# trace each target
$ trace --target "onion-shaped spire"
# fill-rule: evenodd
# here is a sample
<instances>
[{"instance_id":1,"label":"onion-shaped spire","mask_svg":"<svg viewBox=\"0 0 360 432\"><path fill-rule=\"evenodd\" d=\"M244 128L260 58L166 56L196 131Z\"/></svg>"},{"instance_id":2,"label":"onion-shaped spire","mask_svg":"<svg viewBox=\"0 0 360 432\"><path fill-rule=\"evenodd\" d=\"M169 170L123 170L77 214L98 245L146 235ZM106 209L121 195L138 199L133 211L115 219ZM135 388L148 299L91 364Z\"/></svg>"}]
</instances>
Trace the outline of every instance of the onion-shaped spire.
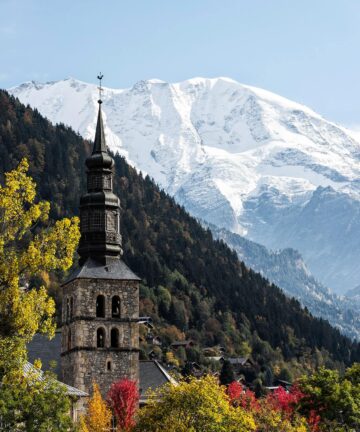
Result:
<instances>
[{"instance_id":1,"label":"onion-shaped spire","mask_svg":"<svg viewBox=\"0 0 360 432\"><path fill-rule=\"evenodd\" d=\"M81 258L80 264L85 262L89 258L105 263L109 259L118 258L122 255L120 229L120 203L119 199L113 192L113 174L114 160L108 152L105 139L105 135L101 107L102 102L101 97L101 83L102 75L99 75L100 85L99 109L96 130L94 145L92 153L86 160L87 172L87 192L81 197L80 204L81 236L78 252Z\"/></svg>"}]
</instances>

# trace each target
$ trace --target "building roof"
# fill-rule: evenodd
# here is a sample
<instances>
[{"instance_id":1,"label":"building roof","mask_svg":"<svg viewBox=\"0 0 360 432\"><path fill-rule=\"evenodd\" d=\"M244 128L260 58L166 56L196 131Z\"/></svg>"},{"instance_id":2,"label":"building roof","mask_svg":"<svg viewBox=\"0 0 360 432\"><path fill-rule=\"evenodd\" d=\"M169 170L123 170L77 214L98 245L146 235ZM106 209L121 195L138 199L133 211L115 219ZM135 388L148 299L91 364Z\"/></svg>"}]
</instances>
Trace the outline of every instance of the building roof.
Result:
<instances>
[{"instance_id":1,"label":"building roof","mask_svg":"<svg viewBox=\"0 0 360 432\"><path fill-rule=\"evenodd\" d=\"M100 279L123 280L133 280L140 281L141 279L131 271L123 261L119 259L113 259L109 261L106 265L90 258L88 258L85 263L81 266L76 268L70 275L64 284L66 284L74 279Z\"/></svg>"},{"instance_id":2,"label":"building roof","mask_svg":"<svg viewBox=\"0 0 360 432\"><path fill-rule=\"evenodd\" d=\"M205 358L212 361L216 361L217 362L225 360L226 359L222 356L209 356Z\"/></svg>"},{"instance_id":3,"label":"building roof","mask_svg":"<svg viewBox=\"0 0 360 432\"><path fill-rule=\"evenodd\" d=\"M24 366L24 372L25 376L31 373L35 373L38 374L38 378L41 382L45 379L43 371L38 369L34 367L34 365L28 362L26 362ZM56 381L57 382L62 385L66 387L66 393L70 396L83 397L87 397L90 395L89 394L85 392L73 387L63 383Z\"/></svg>"},{"instance_id":4,"label":"building roof","mask_svg":"<svg viewBox=\"0 0 360 432\"><path fill-rule=\"evenodd\" d=\"M108 258L115 258L119 259L122 253L121 242L121 237L119 229L120 207L120 201L113 191L113 173L114 161L111 155L107 151L101 108L102 101L99 99L99 108L95 139L94 145L92 153L86 160L87 191L81 195L80 202L80 229L81 235L78 250L81 265L90 257L99 261L106 267Z\"/></svg>"},{"instance_id":5,"label":"building roof","mask_svg":"<svg viewBox=\"0 0 360 432\"><path fill-rule=\"evenodd\" d=\"M279 379L275 379L274 382L275 385L279 385L278 384L281 386L290 387L292 386L292 383L288 381Z\"/></svg>"},{"instance_id":6,"label":"building roof","mask_svg":"<svg viewBox=\"0 0 360 432\"><path fill-rule=\"evenodd\" d=\"M99 153L107 153L107 147L105 137L101 108L102 101L100 100L98 101L99 105L98 116L96 130L94 144L93 150L92 154Z\"/></svg>"},{"instance_id":7,"label":"building roof","mask_svg":"<svg viewBox=\"0 0 360 432\"><path fill-rule=\"evenodd\" d=\"M59 378L61 375L61 363L60 365L61 357L61 332L59 331L55 333L54 339L50 340L46 337L38 334L36 334L31 342L27 345L28 353L28 362L33 363L38 359L40 359L42 363L42 369L45 371L52 370ZM51 363L55 363L55 367L52 369L51 367Z\"/></svg>"},{"instance_id":8,"label":"building roof","mask_svg":"<svg viewBox=\"0 0 360 432\"><path fill-rule=\"evenodd\" d=\"M247 363L248 361L251 362L248 357L238 357L236 358L227 358L228 361L233 365L243 365Z\"/></svg>"},{"instance_id":9,"label":"building roof","mask_svg":"<svg viewBox=\"0 0 360 432\"><path fill-rule=\"evenodd\" d=\"M168 372L165 369L158 361L154 360L154 361L139 361L140 373L140 403L144 403L147 398L147 393L150 389L155 390L165 384L170 382L175 385L177 384L176 380L170 376Z\"/></svg>"},{"instance_id":10,"label":"building roof","mask_svg":"<svg viewBox=\"0 0 360 432\"><path fill-rule=\"evenodd\" d=\"M61 332L56 332L55 337L51 340L44 336L40 335L36 335L27 347L28 351L28 359L32 364L36 359L40 359L42 363L42 369L46 371L51 369L51 363L55 361L56 365L53 371L59 378L61 375L61 355ZM139 361L139 373L140 381L139 385L140 389L140 402L143 403L146 401L146 392L150 389L155 390L164 384L169 382L176 385L176 382L159 362L155 360L149 361ZM70 395L70 386L67 386L69 391Z\"/></svg>"},{"instance_id":11,"label":"building roof","mask_svg":"<svg viewBox=\"0 0 360 432\"><path fill-rule=\"evenodd\" d=\"M187 346L191 344L194 344L194 341L190 339L190 340L179 341L175 341L170 345L173 346Z\"/></svg>"}]
</instances>

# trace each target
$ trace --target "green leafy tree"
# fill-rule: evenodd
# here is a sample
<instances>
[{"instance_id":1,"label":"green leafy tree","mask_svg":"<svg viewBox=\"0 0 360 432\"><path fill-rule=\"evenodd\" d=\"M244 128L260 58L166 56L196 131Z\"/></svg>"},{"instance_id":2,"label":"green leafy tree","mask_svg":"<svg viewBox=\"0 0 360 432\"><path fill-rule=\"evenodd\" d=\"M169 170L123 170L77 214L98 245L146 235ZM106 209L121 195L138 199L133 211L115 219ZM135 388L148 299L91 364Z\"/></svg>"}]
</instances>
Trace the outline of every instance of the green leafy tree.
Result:
<instances>
[{"instance_id":1,"label":"green leafy tree","mask_svg":"<svg viewBox=\"0 0 360 432\"><path fill-rule=\"evenodd\" d=\"M53 336L55 329L54 316L55 304L44 286L38 287L31 286L30 282L33 277L44 271L57 270L66 270L71 266L75 249L79 239L78 218L63 219L50 226L44 226L48 222L50 207L49 203L45 201L36 202L36 186L31 177L27 175L28 163L24 158L16 169L5 174L5 185L0 187L0 378L13 363L25 359L25 346L37 332Z\"/></svg>"},{"instance_id":2,"label":"green leafy tree","mask_svg":"<svg viewBox=\"0 0 360 432\"><path fill-rule=\"evenodd\" d=\"M40 369L39 364L26 372L14 369L3 378L0 388L0 408L1 432L68 432L75 430L69 415L70 411L70 401L66 393L65 387L55 380L55 376L49 372L43 374Z\"/></svg>"},{"instance_id":3,"label":"green leafy tree","mask_svg":"<svg viewBox=\"0 0 360 432\"><path fill-rule=\"evenodd\" d=\"M345 372L345 379L349 380L354 386L359 387L360 385L360 363L354 363L351 367L347 368Z\"/></svg>"},{"instance_id":4,"label":"green leafy tree","mask_svg":"<svg viewBox=\"0 0 360 432\"><path fill-rule=\"evenodd\" d=\"M260 366L269 365L273 366L287 364L294 378L317 366L338 367L360 360L360 345L347 338L325 321L314 318L295 300L287 298L282 291L248 268L238 260L236 253L228 248L224 242L214 241L210 230L206 230L148 177L144 177L134 169L119 155L114 155L115 165L114 187L122 203L121 225L125 263L148 284L145 302L141 302L143 316L151 316L160 335L170 324L174 324L172 312L168 311L168 294L161 302L157 300L157 286L166 287L171 296L183 304L176 319L177 331L186 331L186 338L195 339L201 347L219 345L223 346L228 356L245 355L240 342L248 341L253 360ZM5 91L0 91L0 174L9 170L24 157L29 158L29 172L37 183L40 197L53 200L49 216L54 219L77 213L80 194L85 186L85 176L78 174L83 172L85 160L91 150L92 145L64 125L53 126L37 111L23 105ZM222 330L215 333L206 331L204 322L213 317L221 323ZM55 276L51 273L52 287L59 282L61 272L56 272ZM254 368L252 377L246 376L247 381L252 382L261 370ZM9 349L9 340L5 347L11 354L19 347L16 343ZM162 337L163 346L171 344L170 338ZM268 346L259 346L259 340L268 342ZM40 280L33 286L42 286ZM147 352L150 347L143 347Z\"/></svg>"},{"instance_id":5,"label":"green leafy tree","mask_svg":"<svg viewBox=\"0 0 360 432\"><path fill-rule=\"evenodd\" d=\"M28 163L24 158L16 169L5 174L5 185L0 187L0 416L5 426L3 430L20 431L62 431L69 430L71 423L69 415L69 402L63 388L49 374L41 375L39 369L25 373L26 345L37 332L53 336L55 329L54 315L55 311L55 302L48 294L45 286L32 286L32 281L43 272L54 270L66 270L71 266L75 249L79 239L78 218L63 219L48 226L50 206L46 201L36 202L36 186L32 178L27 175Z\"/></svg>"},{"instance_id":6,"label":"green leafy tree","mask_svg":"<svg viewBox=\"0 0 360 432\"><path fill-rule=\"evenodd\" d=\"M305 395L300 402L300 411L309 418L314 411L320 416L320 420L319 424L320 430L329 431L334 431L357 430L360 428L360 393L359 370L358 364L347 370L344 377L341 377L338 371L321 368L315 373L307 377L303 377L300 381L300 389Z\"/></svg>"},{"instance_id":7,"label":"green leafy tree","mask_svg":"<svg viewBox=\"0 0 360 432\"><path fill-rule=\"evenodd\" d=\"M252 415L240 407L235 408L230 403L224 387L219 385L214 377L208 376L201 379L191 379L187 382L182 382L176 386L168 384L161 388L158 393L149 394L149 403L138 412L138 422L135 430L139 432L158 432L162 431L171 432L247 432L255 430L255 424Z\"/></svg>"},{"instance_id":8,"label":"green leafy tree","mask_svg":"<svg viewBox=\"0 0 360 432\"><path fill-rule=\"evenodd\" d=\"M171 303L171 295L167 288L166 288L162 286L158 286L157 291L157 298L159 305L160 311L162 315L167 317L170 309Z\"/></svg>"}]
</instances>

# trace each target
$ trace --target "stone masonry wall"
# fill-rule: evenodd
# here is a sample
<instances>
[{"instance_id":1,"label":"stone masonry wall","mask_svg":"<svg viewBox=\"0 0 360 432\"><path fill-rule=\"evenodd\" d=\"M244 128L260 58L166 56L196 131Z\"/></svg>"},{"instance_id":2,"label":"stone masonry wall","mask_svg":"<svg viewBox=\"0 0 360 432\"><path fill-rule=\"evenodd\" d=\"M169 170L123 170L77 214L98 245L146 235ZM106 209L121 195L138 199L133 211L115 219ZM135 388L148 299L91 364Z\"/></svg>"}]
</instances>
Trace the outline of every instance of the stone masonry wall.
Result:
<instances>
[{"instance_id":1,"label":"stone masonry wall","mask_svg":"<svg viewBox=\"0 0 360 432\"><path fill-rule=\"evenodd\" d=\"M101 393L105 396L111 384L121 378L127 378L138 381L139 377L139 333L137 320L139 315L139 283L135 281L107 280L102 279L75 279L63 287L62 336L62 379L65 383L90 393L93 381L100 385ZM105 318L96 317L96 300L98 295L103 295L105 299ZM111 302L114 295L120 297L120 317L112 318ZM119 332L119 348L110 348L110 333L112 328L117 328ZM105 332L105 348L97 348L97 330L100 326Z\"/></svg>"}]
</instances>

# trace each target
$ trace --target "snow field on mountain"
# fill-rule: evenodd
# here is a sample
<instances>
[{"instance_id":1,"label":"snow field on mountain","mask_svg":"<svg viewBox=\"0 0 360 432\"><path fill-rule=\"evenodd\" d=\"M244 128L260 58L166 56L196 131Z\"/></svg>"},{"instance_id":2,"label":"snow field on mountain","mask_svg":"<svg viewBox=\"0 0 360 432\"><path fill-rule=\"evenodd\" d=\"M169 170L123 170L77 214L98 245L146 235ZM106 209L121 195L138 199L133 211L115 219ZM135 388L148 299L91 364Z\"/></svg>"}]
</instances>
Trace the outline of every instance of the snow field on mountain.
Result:
<instances>
[{"instance_id":1,"label":"snow field on mountain","mask_svg":"<svg viewBox=\"0 0 360 432\"><path fill-rule=\"evenodd\" d=\"M300 251L311 271L324 283L341 293L360 284L360 272L357 255L360 251L360 224L352 222L358 215L360 191L360 145L356 134L326 120L308 108L267 91L238 83L231 79L222 77L213 79L197 78L173 84L157 80L140 81L128 89L104 89L103 108L108 145L112 150L124 155L133 166L152 177L194 215L216 225L244 235L273 249L293 247ZM96 119L98 93L97 86L71 79L44 84L29 82L9 90L21 100L36 108L53 122L70 125L87 139L93 139Z\"/></svg>"}]
</instances>

